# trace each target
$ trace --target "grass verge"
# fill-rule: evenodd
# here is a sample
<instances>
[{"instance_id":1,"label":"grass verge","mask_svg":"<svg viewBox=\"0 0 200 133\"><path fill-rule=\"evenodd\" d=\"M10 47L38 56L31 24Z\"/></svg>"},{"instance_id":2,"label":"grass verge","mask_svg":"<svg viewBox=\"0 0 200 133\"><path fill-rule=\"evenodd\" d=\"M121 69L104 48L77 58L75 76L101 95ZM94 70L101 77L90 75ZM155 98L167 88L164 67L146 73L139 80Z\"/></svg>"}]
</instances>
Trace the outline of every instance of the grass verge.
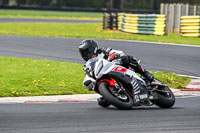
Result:
<instances>
[{"instance_id":1,"label":"grass verge","mask_svg":"<svg viewBox=\"0 0 200 133\"><path fill-rule=\"evenodd\" d=\"M6 57L0 56L0 85L1 83L0 90L0 97L4 97L27 96L50 95L78 94L83 94L94 93L87 90L87 89L82 86L82 82L85 75L82 70L82 64L54 61L48 60L34 59L30 59L10 57ZM188 83L190 79L185 77L180 77L174 73L164 72L154 73L155 77L159 79L171 87L176 88L183 88Z\"/></svg>"},{"instance_id":2,"label":"grass verge","mask_svg":"<svg viewBox=\"0 0 200 133\"><path fill-rule=\"evenodd\" d=\"M200 38L188 37L183 37L177 34L170 34L167 36L144 35L132 34L131 34L118 31L108 30L103 30L102 28L102 24L100 23L0 23L0 34L7 35L11 35L32 36L53 37L65 37L82 38L86 38L107 39L115 39L130 40L149 41L153 42L172 43L185 44L196 45L200 45Z\"/></svg>"},{"instance_id":3,"label":"grass verge","mask_svg":"<svg viewBox=\"0 0 200 133\"><path fill-rule=\"evenodd\" d=\"M28 10L2 10L1 8L0 13L0 17L15 18L43 18L60 19L89 19L102 20L103 17L103 13L86 12L78 12L56 11L44 11Z\"/></svg>"},{"instance_id":4,"label":"grass verge","mask_svg":"<svg viewBox=\"0 0 200 133\"><path fill-rule=\"evenodd\" d=\"M10 96L27 96L50 95L74 94L89 93L82 85L82 81L84 77L84 73L82 71L82 65L80 64L64 62L45 60L33 59L29 59L10 57L0 57L0 80L1 84L0 89L0 95L1 97Z\"/></svg>"}]
</instances>

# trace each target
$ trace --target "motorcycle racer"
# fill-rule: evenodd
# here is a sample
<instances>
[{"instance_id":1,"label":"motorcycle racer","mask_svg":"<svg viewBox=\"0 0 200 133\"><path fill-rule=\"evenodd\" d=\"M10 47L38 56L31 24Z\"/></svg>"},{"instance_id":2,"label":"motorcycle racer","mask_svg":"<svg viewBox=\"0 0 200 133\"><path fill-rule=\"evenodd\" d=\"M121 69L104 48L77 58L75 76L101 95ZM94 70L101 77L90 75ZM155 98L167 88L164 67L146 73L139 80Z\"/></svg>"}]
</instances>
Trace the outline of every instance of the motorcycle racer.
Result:
<instances>
[{"instance_id":1,"label":"motorcycle racer","mask_svg":"<svg viewBox=\"0 0 200 133\"><path fill-rule=\"evenodd\" d=\"M138 62L136 58L130 55L125 55L123 51L113 49L108 47L98 48L98 44L97 41L90 39L86 39L81 42L79 46L79 51L82 58L86 61L87 61L92 58L102 56L102 58L112 61L116 59L120 59L121 63L121 65L127 68L131 68L136 72L140 74L145 77L148 81L152 82L154 80L154 76L142 67ZM138 95L142 95L147 93L146 88L144 88L141 84L134 80L133 79L132 84L134 91L133 90L135 97L135 103L139 102L141 100L139 99L138 101ZM98 101L99 105L104 106L108 104L103 98L99 98ZM86 69L84 65L83 69L86 74ZM138 91L138 88L140 88L140 91Z\"/></svg>"}]
</instances>

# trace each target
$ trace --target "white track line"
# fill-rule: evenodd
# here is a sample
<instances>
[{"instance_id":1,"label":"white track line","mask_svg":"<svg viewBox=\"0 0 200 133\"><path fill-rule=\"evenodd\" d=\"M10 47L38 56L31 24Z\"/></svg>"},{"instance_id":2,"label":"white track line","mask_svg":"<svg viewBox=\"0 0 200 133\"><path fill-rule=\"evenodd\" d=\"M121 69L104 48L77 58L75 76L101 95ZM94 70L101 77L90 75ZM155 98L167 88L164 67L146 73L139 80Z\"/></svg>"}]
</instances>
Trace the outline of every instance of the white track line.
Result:
<instances>
[{"instance_id":1,"label":"white track line","mask_svg":"<svg viewBox=\"0 0 200 133\"><path fill-rule=\"evenodd\" d=\"M127 42L131 42L135 43L133 42L138 43L144 43L153 44L166 45L178 46L189 47L196 47L200 48L200 46L196 45L182 44L168 43L152 42L144 41L128 40L124 40L110 39L104 39L106 40L116 41L120 41L124 42L122 41ZM102 40L103 40L103 39L99 39Z\"/></svg>"},{"instance_id":2,"label":"white track line","mask_svg":"<svg viewBox=\"0 0 200 133\"><path fill-rule=\"evenodd\" d=\"M195 79L200 79L200 77L187 75L179 74L178 75L185 77L189 77Z\"/></svg>"},{"instance_id":3,"label":"white track line","mask_svg":"<svg viewBox=\"0 0 200 133\"><path fill-rule=\"evenodd\" d=\"M183 98L188 98L199 97L200 95L190 95L192 96L187 96L177 97L175 96L176 99Z\"/></svg>"}]
</instances>

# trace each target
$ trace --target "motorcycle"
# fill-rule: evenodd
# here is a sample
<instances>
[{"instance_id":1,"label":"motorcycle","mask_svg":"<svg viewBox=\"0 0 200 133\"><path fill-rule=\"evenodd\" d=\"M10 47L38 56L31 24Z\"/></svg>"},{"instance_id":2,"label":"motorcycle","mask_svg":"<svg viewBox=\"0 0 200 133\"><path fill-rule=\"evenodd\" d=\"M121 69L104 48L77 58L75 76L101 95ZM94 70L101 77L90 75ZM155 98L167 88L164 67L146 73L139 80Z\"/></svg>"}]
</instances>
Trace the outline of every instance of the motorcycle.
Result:
<instances>
[{"instance_id":1,"label":"motorcycle","mask_svg":"<svg viewBox=\"0 0 200 133\"><path fill-rule=\"evenodd\" d=\"M107 106L112 105L119 109L125 110L130 109L135 106L143 106L141 105L149 106L154 105L154 104L161 108L169 108L173 106L175 102L175 97L173 93L168 86L167 86L163 83L157 79L155 79L150 83L145 77L139 76L132 70L126 68L120 65L120 59L113 60L111 63L110 61L97 57L96 57L87 61L84 66L84 71L86 74L86 76L82 84L90 90L100 94L105 100L106 104L100 105L104 107L109 107ZM139 83L144 87L147 89L148 95L146 95L146 100L139 102L139 104L134 102L135 98L137 99L134 95L133 91L133 87L131 83L133 79Z\"/></svg>"}]
</instances>

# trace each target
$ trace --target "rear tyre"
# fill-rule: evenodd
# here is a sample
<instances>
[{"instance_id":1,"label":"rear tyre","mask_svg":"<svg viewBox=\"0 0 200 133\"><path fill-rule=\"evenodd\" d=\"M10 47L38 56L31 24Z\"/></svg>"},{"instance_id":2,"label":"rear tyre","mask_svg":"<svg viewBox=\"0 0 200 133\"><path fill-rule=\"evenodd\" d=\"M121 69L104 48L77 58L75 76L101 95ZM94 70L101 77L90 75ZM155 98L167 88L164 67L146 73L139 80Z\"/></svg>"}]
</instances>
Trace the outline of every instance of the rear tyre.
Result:
<instances>
[{"instance_id":1,"label":"rear tyre","mask_svg":"<svg viewBox=\"0 0 200 133\"><path fill-rule=\"evenodd\" d=\"M164 88L163 89L168 93L160 92L154 92L157 93L158 98L159 99L155 100L155 103L154 101L155 105L159 106L161 108L171 108L175 103L175 97L173 93L167 86L163 86Z\"/></svg>"},{"instance_id":2,"label":"rear tyre","mask_svg":"<svg viewBox=\"0 0 200 133\"><path fill-rule=\"evenodd\" d=\"M126 92L125 91L123 95L125 98L126 99L120 98L115 94L114 95L110 89L110 85L106 82L102 82L101 84L100 82L99 88L99 92L104 98L104 99L117 108L123 110L127 110L132 108L133 104L133 100L131 96Z\"/></svg>"}]
</instances>

